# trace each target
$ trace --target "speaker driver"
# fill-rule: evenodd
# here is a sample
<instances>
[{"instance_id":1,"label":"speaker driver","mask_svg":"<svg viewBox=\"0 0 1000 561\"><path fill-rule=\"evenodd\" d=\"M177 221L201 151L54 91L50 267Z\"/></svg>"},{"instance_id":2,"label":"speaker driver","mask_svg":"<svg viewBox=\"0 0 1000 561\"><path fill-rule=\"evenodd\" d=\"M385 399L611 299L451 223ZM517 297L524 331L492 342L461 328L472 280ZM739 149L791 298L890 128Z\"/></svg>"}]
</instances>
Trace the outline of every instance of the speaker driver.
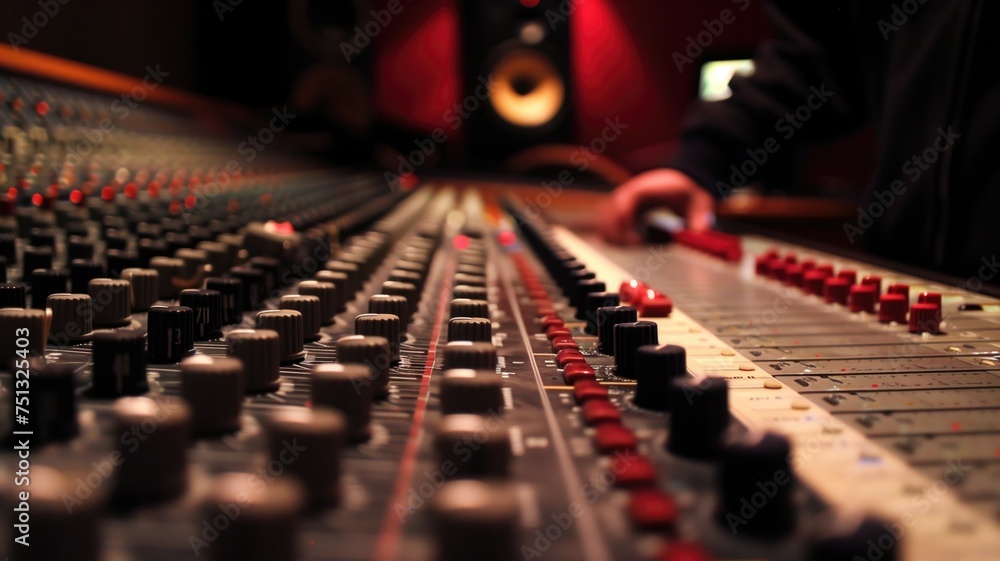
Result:
<instances>
[{"instance_id":1,"label":"speaker driver","mask_svg":"<svg viewBox=\"0 0 1000 561\"><path fill-rule=\"evenodd\" d=\"M559 69L549 56L537 49L518 47L502 51L490 69L494 86L489 98L492 107L501 121L516 128L531 129L551 126L558 122L563 114L566 103L566 85Z\"/></svg>"}]
</instances>

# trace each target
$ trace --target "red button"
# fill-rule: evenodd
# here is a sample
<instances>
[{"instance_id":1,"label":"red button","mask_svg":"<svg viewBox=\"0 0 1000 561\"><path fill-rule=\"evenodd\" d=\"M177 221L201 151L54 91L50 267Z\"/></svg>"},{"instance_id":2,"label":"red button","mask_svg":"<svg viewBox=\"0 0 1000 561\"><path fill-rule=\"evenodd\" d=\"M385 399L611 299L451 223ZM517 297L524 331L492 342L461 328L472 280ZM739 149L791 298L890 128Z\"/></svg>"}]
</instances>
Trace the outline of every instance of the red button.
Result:
<instances>
[{"instance_id":1,"label":"red button","mask_svg":"<svg viewBox=\"0 0 1000 561\"><path fill-rule=\"evenodd\" d=\"M807 294L822 296L825 284L825 281L830 275L823 271L817 270L813 270L805 273L805 284L804 289Z\"/></svg>"},{"instance_id":2,"label":"red button","mask_svg":"<svg viewBox=\"0 0 1000 561\"><path fill-rule=\"evenodd\" d=\"M36 104L35 109L38 114L43 116L47 114L50 108L49 104L44 101L40 101Z\"/></svg>"},{"instance_id":3,"label":"red button","mask_svg":"<svg viewBox=\"0 0 1000 561\"><path fill-rule=\"evenodd\" d=\"M791 265L786 268L786 277L785 282L787 285L802 288L804 285L804 279L805 271L801 265Z\"/></svg>"},{"instance_id":4,"label":"red button","mask_svg":"<svg viewBox=\"0 0 1000 561\"><path fill-rule=\"evenodd\" d=\"M768 276L770 271L769 261L773 258L769 255L758 256L755 260L755 271L758 276Z\"/></svg>"},{"instance_id":5,"label":"red button","mask_svg":"<svg viewBox=\"0 0 1000 561\"><path fill-rule=\"evenodd\" d=\"M564 326L564 321L559 317L553 314L554 315L548 315L542 318L540 322L542 329L545 330L553 326L560 327Z\"/></svg>"},{"instance_id":6,"label":"red button","mask_svg":"<svg viewBox=\"0 0 1000 561\"><path fill-rule=\"evenodd\" d=\"M882 277L875 275L864 276L860 284L867 285L872 285L876 287L876 295L881 294L881 287Z\"/></svg>"},{"instance_id":7,"label":"red button","mask_svg":"<svg viewBox=\"0 0 1000 561\"><path fill-rule=\"evenodd\" d=\"M572 335L571 331L567 328L559 326L552 326L545 330L547 336L550 341L555 339L559 337L571 337Z\"/></svg>"},{"instance_id":8,"label":"red button","mask_svg":"<svg viewBox=\"0 0 1000 561\"><path fill-rule=\"evenodd\" d=\"M887 293L903 295L906 299L907 306L909 303L909 286L905 284L897 283L890 285L887 289Z\"/></svg>"},{"instance_id":9,"label":"red button","mask_svg":"<svg viewBox=\"0 0 1000 561\"><path fill-rule=\"evenodd\" d=\"M559 337L552 340L552 344L553 350L557 353L562 350L579 350L579 345L572 337Z\"/></svg>"},{"instance_id":10,"label":"red button","mask_svg":"<svg viewBox=\"0 0 1000 561\"><path fill-rule=\"evenodd\" d=\"M797 257L793 254L789 254L784 258L784 262L788 264L792 264L797 263Z\"/></svg>"},{"instance_id":11,"label":"red button","mask_svg":"<svg viewBox=\"0 0 1000 561\"><path fill-rule=\"evenodd\" d=\"M556 361L560 368L564 367L568 364L573 363L585 363L586 359L579 350L571 349L565 349L557 352L556 355Z\"/></svg>"},{"instance_id":12,"label":"red button","mask_svg":"<svg viewBox=\"0 0 1000 561\"><path fill-rule=\"evenodd\" d=\"M940 293L926 292L921 292L918 297L918 303L931 303L936 304L941 307L942 304L942 296Z\"/></svg>"},{"instance_id":13,"label":"red button","mask_svg":"<svg viewBox=\"0 0 1000 561\"><path fill-rule=\"evenodd\" d=\"M616 456L612 461L612 469L616 474L615 486L633 489L655 486L657 477L655 468L648 458L638 455L629 454Z\"/></svg>"},{"instance_id":14,"label":"red button","mask_svg":"<svg viewBox=\"0 0 1000 561\"><path fill-rule=\"evenodd\" d=\"M829 277L834 275L834 266L831 264L821 264L816 266L815 270L826 273Z\"/></svg>"},{"instance_id":15,"label":"red button","mask_svg":"<svg viewBox=\"0 0 1000 561\"><path fill-rule=\"evenodd\" d=\"M815 261L811 260L805 260L800 264L804 271L807 271L812 270L816 268L816 264Z\"/></svg>"},{"instance_id":16,"label":"red button","mask_svg":"<svg viewBox=\"0 0 1000 561\"><path fill-rule=\"evenodd\" d=\"M907 298L901 294L895 293L886 293L881 296L879 304L879 322L886 323L892 322L901 323L906 323L907 305Z\"/></svg>"},{"instance_id":17,"label":"red button","mask_svg":"<svg viewBox=\"0 0 1000 561\"><path fill-rule=\"evenodd\" d=\"M678 516L677 506L672 497L661 491L653 489L635 490L631 495L628 507L629 516L633 525L639 530L672 532L675 528Z\"/></svg>"},{"instance_id":18,"label":"red button","mask_svg":"<svg viewBox=\"0 0 1000 561\"><path fill-rule=\"evenodd\" d=\"M941 309L939 305L934 303L926 302L913 304L910 309L909 330L912 333L929 333L936 334L940 332L941 313Z\"/></svg>"},{"instance_id":19,"label":"red button","mask_svg":"<svg viewBox=\"0 0 1000 561\"><path fill-rule=\"evenodd\" d=\"M585 423L590 426L602 425L608 423L616 424L621 422L621 413L614 404L607 400L592 399L585 402L582 407L584 419Z\"/></svg>"},{"instance_id":20,"label":"red button","mask_svg":"<svg viewBox=\"0 0 1000 561\"><path fill-rule=\"evenodd\" d=\"M700 545L687 541L675 541L666 543L656 561L715 561Z\"/></svg>"},{"instance_id":21,"label":"red button","mask_svg":"<svg viewBox=\"0 0 1000 561\"><path fill-rule=\"evenodd\" d=\"M635 297L645 292L648 287L643 283L634 279L633 279L620 283L619 292L619 296L622 304L632 302Z\"/></svg>"},{"instance_id":22,"label":"red button","mask_svg":"<svg viewBox=\"0 0 1000 561\"><path fill-rule=\"evenodd\" d=\"M538 307L536 311L536 316L540 318L551 316L557 316L556 310L550 307Z\"/></svg>"},{"instance_id":23,"label":"red button","mask_svg":"<svg viewBox=\"0 0 1000 561\"><path fill-rule=\"evenodd\" d=\"M855 270L847 269L843 269L836 275L841 278L845 278L849 280L850 284L855 284L857 281L857 274Z\"/></svg>"},{"instance_id":24,"label":"red button","mask_svg":"<svg viewBox=\"0 0 1000 561\"><path fill-rule=\"evenodd\" d=\"M874 313L876 301L877 287L871 284L862 284L860 285L854 285L850 287L849 296L849 305L851 312L856 313L863 312L870 313Z\"/></svg>"},{"instance_id":25,"label":"red button","mask_svg":"<svg viewBox=\"0 0 1000 561\"><path fill-rule=\"evenodd\" d=\"M577 402L581 404L593 399L608 400L608 393L607 389L596 381L580 380L574 384L573 393Z\"/></svg>"},{"instance_id":26,"label":"red button","mask_svg":"<svg viewBox=\"0 0 1000 561\"><path fill-rule=\"evenodd\" d=\"M591 380L596 382L596 375L594 370L589 364L585 363L571 363L566 365L563 370L563 377L565 382L570 385L574 385L581 380Z\"/></svg>"},{"instance_id":27,"label":"red button","mask_svg":"<svg viewBox=\"0 0 1000 561\"><path fill-rule=\"evenodd\" d=\"M851 285L849 279L838 277L830 277L825 280L824 293L824 297L827 303L835 303L843 305L847 304L849 292Z\"/></svg>"},{"instance_id":28,"label":"red button","mask_svg":"<svg viewBox=\"0 0 1000 561\"><path fill-rule=\"evenodd\" d=\"M635 450L638 441L632 431L623 426L615 424L606 424L597 427L594 439L594 445L598 452L602 454L611 454L617 452L629 452Z\"/></svg>"},{"instance_id":29,"label":"red button","mask_svg":"<svg viewBox=\"0 0 1000 561\"><path fill-rule=\"evenodd\" d=\"M770 262L770 273L771 277L775 279L780 281L784 281L786 277L786 271L785 271L787 264L783 261L779 259L775 259Z\"/></svg>"},{"instance_id":30,"label":"red button","mask_svg":"<svg viewBox=\"0 0 1000 561\"><path fill-rule=\"evenodd\" d=\"M646 295L637 305L638 316L656 318L668 317L672 311L672 302L670 298L658 292L649 290Z\"/></svg>"}]
</instances>

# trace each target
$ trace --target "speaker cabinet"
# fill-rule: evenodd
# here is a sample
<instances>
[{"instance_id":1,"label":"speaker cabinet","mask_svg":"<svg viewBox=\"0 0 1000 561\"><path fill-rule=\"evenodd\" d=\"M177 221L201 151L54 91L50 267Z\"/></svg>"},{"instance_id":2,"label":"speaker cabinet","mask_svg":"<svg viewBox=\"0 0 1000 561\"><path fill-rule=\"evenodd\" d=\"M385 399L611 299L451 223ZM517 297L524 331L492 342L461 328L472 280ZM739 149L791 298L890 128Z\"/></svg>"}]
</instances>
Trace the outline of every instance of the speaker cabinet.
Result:
<instances>
[{"instance_id":1,"label":"speaker cabinet","mask_svg":"<svg viewBox=\"0 0 1000 561\"><path fill-rule=\"evenodd\" d=\"M483 82L491 84L486 100L468 114L465 124L469 162L483 165L498 164L508 157L530 147L542 144L567 142L571 140L571 91L569 58L570 32L568 18L560 9L559 0L461 0L462 67L465 99L483 96Z\"/></svg>"}]
</instances>

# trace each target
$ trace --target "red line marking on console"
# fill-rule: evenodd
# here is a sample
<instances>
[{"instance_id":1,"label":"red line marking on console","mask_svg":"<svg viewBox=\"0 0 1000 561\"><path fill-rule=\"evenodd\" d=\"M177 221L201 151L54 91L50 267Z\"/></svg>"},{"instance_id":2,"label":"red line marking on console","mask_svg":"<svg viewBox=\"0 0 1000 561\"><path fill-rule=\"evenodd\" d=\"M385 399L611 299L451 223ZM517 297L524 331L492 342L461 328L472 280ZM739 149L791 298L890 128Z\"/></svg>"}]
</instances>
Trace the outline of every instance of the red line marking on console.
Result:
<instances>
[{"instance_id":1,"label":"red line marking on console","mask_svg":"<svg viewBox=\"0 0 1000 561\"><path fill-rule=\"evenodd\" d=\"M401 463L391 501L388 505L379 538L376 543L374 559L378 561L392 561L396 557L402 525L402 521L395 511L395 505L404 503L415 465L427 402L431 377L435 360L437 344L440 336L442 321L448 301L449 290L448 283L443 283L436 312L426 362L414 411L411 428ZM444 272L444 279L450 279L453 275L453 265Z\"/></svg>"}]
</instances>

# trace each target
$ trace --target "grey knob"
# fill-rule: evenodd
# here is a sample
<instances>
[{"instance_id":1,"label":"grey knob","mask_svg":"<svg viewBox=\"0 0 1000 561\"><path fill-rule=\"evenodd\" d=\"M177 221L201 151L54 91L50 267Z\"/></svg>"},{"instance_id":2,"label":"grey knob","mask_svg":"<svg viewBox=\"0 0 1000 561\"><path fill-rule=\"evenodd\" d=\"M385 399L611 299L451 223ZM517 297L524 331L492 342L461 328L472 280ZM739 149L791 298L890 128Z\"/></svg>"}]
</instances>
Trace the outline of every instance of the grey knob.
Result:
<instances>
[{"instance_id":1,"label":"grey knob","mask_svg":"<svg viewBox=\"0 0 1000 561\"><path fill-rule=\"evenodd\" d=\"M329 325L334 322L335 316L338 312L338 299L337 288L334 283L309 280L310 281L302 281L298 286L299 295L314 296L318 298L320 302L320 319L322 325Z\"/></svg>"},{"instance_id":2,"label":"grey knob","mask_svg":"<svg viewBox=\"0 0 1000 561\"><path fill-rule=\"evenodd\" d=\"M60 346L72 345L89 341L93 330L93 306L91 297L84 294L69 294L64 293L49 295L47 302L47 306L52 312L49 340L53 345Z\"/></svg>"},{"instance_id":3,"label":"grey knob","mask_svg":"<svg viewBox=\"0 0 1000 561\"><path fill-rule=\"evenodd\" d=\"M323 363L313 367L311 398L314 407L327 407L341 412L346 419L348 439L352 442L366 442L371 436L371 411L375 388L371 375L371 370L363 365L355 364Z\"/></svg>"},{"instance_id":4,"label":"grey knob","mask_svg":"<svg viewBox=\"0 0 1000 561\"><path fill-rule=\"evenodd\" d=\"M361 364L371 369L376 398L384 398L389 396L389 370L392 360L391 350L387 338L372 336L353 335L343 337L337 341L337 361L346 364Z\"/></svg>"},{"instance_id":5,"label":"grey knob","mask_svg":"<svg viewBox=\"0 0 1000 561\"><path fill-rule=\"evenodd\" d=\"M187 450L191 441L192 426L190 409L182 400L156 401L145 397L130 397L116 401L113 408L115 422L114 435L128 435L118 439L118 452L124 460L119 466L115 496L119 502L131 504L144 504L170 499L183 493L188 483L187 460Z\"/></svg>"},{"instance_id":6,"label":"grey knob","mask_svg":"<svg viewBox=\"0 0 1000 561\"><path fill-rule=\"evenodd\" d=\"M301 313L303 323L304 341L309 342L315 341L321 338L320 327L321 329L321 305L320 300L317 296L299 295L283 295L279 301L279 308L286 310L295 310Z\"/></svg>"},{"instance_id":7,"label":"grey knob","mask_svg":"<svg viewBox=\"0 0 1000 561\"><path fill-rule=\"evenodd\" d=\"M310 504L317 506L337 503L340 497L341 452L346 440L346 422L342 413L324 408L309 409L288 407L271 414L266 421L268 436L268 462L278 462L284 466L283 475L297 476L304 485Z\"/></svg>"},{"instance_id":8,"label":"grey knob","mask_svg":"<svg viewBox=\"0 0 1000 561\"><path fill-rule=\"evenodd\" d=\"M131 293L132 311L137 312L147 311L159 298L159 273L153 269L144 269L130 268L122 271L122 279L128 281L131 285Z\"/></svg>"},{"instance_id":9,"label":"grey knob","mask_svg":"<svg viewBox=\"0 0 1000 561\"><path fill-rule=\"evenodd\" d=\"M280 358L282 364L298 362L305 358L302 315L296 310L265 310L258 313L256 317L256 328L272 330L279 334Z\"/></svg>"},{"instance_id":10,"label":"grey knob","mask_svg":"<svg viewBox=\"0 0 1000 561\"><path fill-rule=\"evenodd\" d=\"M519 510L515 495L509 487L500 483L463 480L445 483L435 495L433 509L438 561L466 561L472 559L479 561L507 561L518 558L517 541Z\"/></svg>"},{"instance_id":11,"label":"grey knob","mask_svg":"<svg viewBox=\"0 0 1000 561\"><path fill-rule=\"evenodd\" d=\"M236 359L201 356L196 356L181 361L181 395L187 402L191 410L195 435L212 436L239 431L241 420L242 404L244 397L244 373L242 361Z\"/></svg>"},{"instance_id":12,"label":"grey knob","mask_svg":"<svg viewBox=\"0 0 1000 561\"><path fill-rule=\"evenodd\" d=\"M88 292L93 301L94 315L94 325L100 327L117 327L128 325L131 320L131 307L130 298L131 286L128 280L104 279L93 279L88 284Z\"/></svg>"},{"instance_id":13,"label":"grey knob","mask_svg":"<svg viewBox=\"0 0 1000 561\"><path fill-rule=\"evenodd\" d=\"M445 371L441 384L441 412L446 415L455 414L497 415L502 414L504 407L504 402L501 379L493 372L479 372L469 369L455 369Z\"/></svg>"},{"instance_id":14,"label":"grey knob","mask_svg":"<svg viewBox=\"0 0 1000 561\"><path fill-rule=\"evenodd\" d=\"M130 395L138 395L149 391L146 368L147 360L144 334L141 330L127 329L109 331L99 331L92 336L92 383L91 392L95 397L112 398Z\"/></svg>"},{"instance_id":15,"label":"grey knob","mask_svg":"<svg viewBox=\"0 0 1000 561\"><path fill-rule=\"evenodd\" d=\"M434 447L439 465L455 466L443 472L447 474L451 471L451 477L457 479L491 477L507 477L512 454L508 432L502 426L497 419L477 415L457 414L443 416L434 440ZM478 446L468 446L464 443L475 442Z\"/></svg>"},{"instance_id":16,"label":"grey knob","mask_svg":"<svg viewBox=\"0 0 1000 561\"><path fill-rule=\"evenodd\" d=\"M250 330L233 330L226 335L227 347L227 356L238 359L243 363L244 369L245 391L249 393L259 393L275 391L280 387L280 337L276 331L265 329Z\"/></svg>"}]
</instances>

